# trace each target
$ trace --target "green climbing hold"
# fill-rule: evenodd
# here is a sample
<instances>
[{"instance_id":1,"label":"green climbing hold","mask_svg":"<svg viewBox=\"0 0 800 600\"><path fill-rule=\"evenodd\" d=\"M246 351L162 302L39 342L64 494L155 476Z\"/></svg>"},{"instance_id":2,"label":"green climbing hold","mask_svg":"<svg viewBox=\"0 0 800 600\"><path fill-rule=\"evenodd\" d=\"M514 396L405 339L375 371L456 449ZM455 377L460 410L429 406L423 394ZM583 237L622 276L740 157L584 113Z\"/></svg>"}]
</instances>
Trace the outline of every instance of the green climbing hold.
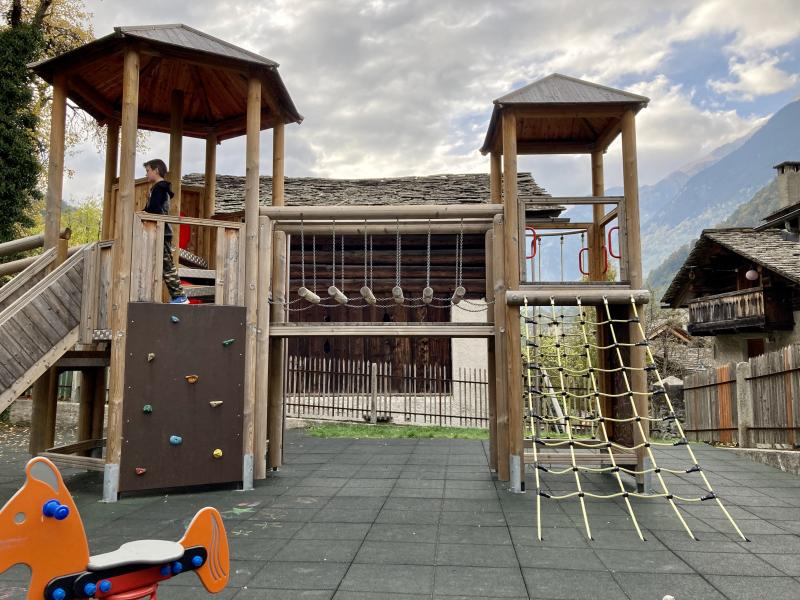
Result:
<instances>
[{"instance_id":1,"label":"green climbing hold","mask_svg":"<svg viewBox=\"0 0 800 600\"><path fill-rule=\"evenodd\" d=\"M152 405L148 404L147 404L143 406L143 413L148 414L152 413L153 412L153 408Z\"/></svg>"},{"instance_id":2,"label":"green climbing hold","mask_svg":"<svg viewBox=\"0 0 800 600\"><path fill-rule=\"evenodd\" d=\"M177 323L180 322L180 318L178 316L174 315L173 314L170 318L173 323Z\"/></svg>"},{"instance_id":3,"label":"green climbing hold","mask_svg":"<svg viewBox=\"0 0 800 600\"><path fill-rule=\"evenodd\" d=\"M235 338L231 338L223 341L222 344L224 347L228 347L230 346L235 342Z\"/></svg>"}]
</instances>

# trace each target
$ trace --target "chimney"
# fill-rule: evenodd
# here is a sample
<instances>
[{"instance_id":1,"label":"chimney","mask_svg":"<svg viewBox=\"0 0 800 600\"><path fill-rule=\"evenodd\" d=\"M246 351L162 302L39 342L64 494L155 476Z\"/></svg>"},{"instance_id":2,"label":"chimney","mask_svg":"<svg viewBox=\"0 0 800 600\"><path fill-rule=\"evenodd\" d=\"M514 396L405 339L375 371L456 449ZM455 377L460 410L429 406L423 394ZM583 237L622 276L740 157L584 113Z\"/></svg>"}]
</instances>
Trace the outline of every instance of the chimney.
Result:
<instances>
[{"instance_id":1,"label":"chimney","mask_svg":"<svg viewBox=\"0 0 800 600\"><path fill-rule=\"evenodd\" d=\"M777 170L777 182L779 194L780 208L792 206L800 203L800 161L785 161L773 167Z\"/></svg>"}]
</instances>

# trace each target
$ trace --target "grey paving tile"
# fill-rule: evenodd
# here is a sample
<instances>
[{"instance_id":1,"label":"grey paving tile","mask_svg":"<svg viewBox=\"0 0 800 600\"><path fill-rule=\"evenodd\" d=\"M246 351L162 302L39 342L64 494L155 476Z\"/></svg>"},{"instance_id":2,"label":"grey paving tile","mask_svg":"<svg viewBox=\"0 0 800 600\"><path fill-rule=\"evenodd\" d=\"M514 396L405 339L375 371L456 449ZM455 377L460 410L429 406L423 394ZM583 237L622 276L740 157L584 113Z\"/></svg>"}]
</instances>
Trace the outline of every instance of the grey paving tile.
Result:
<instances>
[{"instance_id":1,"label":"grey paving tile","mask_svg":"<svg viewBox=\"0 0 800 600\"><path fill-rule=\"evenodd\" d=\"M603 572L589 572L523 568L522 570L527 588L533 598L541 598L551 600L619 600L626 597L621 588L614 580L610 574Z\"/></svg>"},{"instance_id":2,"label":"grey paving tile","mask_svg":"<svg viewBox=\"0 0 800 600\"><path fill-rule=\"evenodd\" d=\"M356 523L307 523L303 528L296 533L295 539L320 540L363 540L370 528L370 524Z\"/></svg>"},{"instance_id":3,"label":"grey paving tile","mask_svg":"<svg viewBox=\"0 0 800 600\"><path fill-rule=\"evenodd\" d=\"M293 537L301 528L305 526L305 522L295 521L288 522L280 521L266 521L249 520L239 523L228 529L229 537L243 537L247 539L256 538L264 538L287 539Z\"/></svg>"},{"instance_id":4,"label":"grey paving tile","mask_svg":"<svg viewBox=\"0 0 800 600\"><path fill-rule=\"evenodd\" d=\"M267 598L270 600L330 600L334 594L333 590L288 590L276 589L254 588L240 590L235 596L235 600L263 600ZM198 598L203 596L199 595L192 598Z\"/></svg>"},{"instance_id":5,"label":"grey paving tile","mask_svg":"<svg viewBox=\"0 0 800 600\"><path fill-rule=\"evenodd\" d=\"M763 577L741 576L724 576L710 575L706 578L719 590L732 600L760 600L764 598L771 600L795 600L800 597L800 584L795 579L788 577Z\"/></svg>"},{"instance_id":6,"label":"grey paving tile","mask_svg":"<svg viewBox=\"0 0 800 600\"><path fill-rule=\"evenodd\" d=\"M379 513L379 508L371 509L339 509L324 507L311 518L311 522L328 522L351 523L373 523Z\"/></svg>"},{"instance_id":7,"label":"grey paving tile","mask_svg":"<svg viewBox=\"0 0 800 600\"><path fill-rule=\"evenodd\" d=\"M410 542L383 542L366 540L363 544L354 559L353 563L376 564L427 565L434 564L436 545L432 543Z\"/></svg>"},{"instance_id":8,"label":"grey paving tile","mask_svg":"<svg viewBox=\"0 0 800 600\"><path fill-rule=\"evenodd\" d=\"M702 575L737 575L746 574L753 577L768 576L780 576L785 574L753 554L729 553L717 553L678 551L677 554L697 572ZM795 558L800 564L800 559Z\"/></svg>"},{"instance_id":9,"label":"grey paving tile","mask_svg":"<svg viewBox=\"0 0 800 600\"><path fill-rule=\"evenodd\" d=\"M441 543L466 544L488 544L511 545L511 538L507 527L489 527L462 525L456 525L440 524L438 540Z\"/></svg>"},{"instance_id":10,"label":"grey paving tile","mask_svg":"<svg viewBox=\"0 0 800 600\"><path fill-rule=\"evenodd\" d=\"M426 594L406 594L394 593L372 592L361 592L345 591L339 590L334 597L334 600L430 600L430 595Z\"/></svg>"},{"instance_id":11,"label":"grey paving tile","mask_svg":"<svg viewBox=\"0 0 800 600\"><path fill-rule=\"evenodd\" d=\"M271 557L273 561L286 562L341 562L348 563L352 562L361 544L361 540L319 540L295 539L286 543Z\"/></svg>"},{"instance_id":12,"label":"grey paving tile","mask_svg":"<svg viewBox=\"0 0 800 600\"><path fill-rule=\"evenodd\" d=\"M594 551L607 569L613 572L663 573L692 573L693 569L671 551L665 550L657 551L638 549L633 550L607 549L599 549Z\"/></svg>"},{"instance_id":13,"label":"grey paving tile","mask_svg":"<svg viewBox=\"0 0 800 600\"><path fill-rule=\"evenodd\" d=\"M755 534L748 536L750 542L739 542L749 552L760 553L781 552L791 554L800 554L800 535L767 535Z\"/></svg>"},{"instance_id":14,"label":"grey paving tile","mask_svg":"<svg viewBox=\"0 0 800 600\"><path fill-rule=\"evenodd\" d=\"M457 544L439 543L436 547L435 565L486 567L510 567L518 564L516 550L511 546L475 544Z\"/></svg>"},{"instance_id":15,"label":"grey paving tile","mask_svg":"<svg viewBox=\"0 0 800 600\"><path fill-rule=\"evenodd\" d=\"M515 548L519 564L523 567L543 569L590 571L606 571L606 567L597 556L593 550L586 548L559 548L547 546L519 546Z\"/></svg>"},{"instance_id":16,"label":"grey paving tile","mask_svg":"<svg viewBox=\"0 0 800 600\"><path fill-rule=\"evenodd\" d=\"M588 547L587 541L584 533L574 528L542 528L542 542L538 539L536 527L515 527L509 527L509 529L514 545L531 546L540 546L544 543L545 546L556 547L579 548L584 548Z\"/></svg>"},{"instance_id":17,"label":"grey paving tile","mask_svg":"<svg viewBox=\"0 0 800 600\"><path fill-rule=\"evenodd\" d=\"M800 561L797 556L793 555L777 554L758 554L759 558L765 561L782 572L783 574L791 576L800 577Z\"/></svg>"},{"instance_id":18,"label":"grey paving tile","mask_svg":"<svg viewBox=\"0 0 800 600\"><path fill-rule=\"evenodd\" d=\"M383 593L392 593L400 590L413 594L430 594L433 586L433 566L422 566L387 564L352 564L340 586L341 591L357 591Z\"/></svg>"},{"instance_id":19,"label":"grey paving tile","mask_svg":"<svg viewBox=\"0 0 800 600\"><path fill-rule=\"evenodd\" d=\"M264 567L248 584L248 588L266 588L286 590L334 590L338 587L348 568L348 563L282 562L269 561ZM265 594L260 597L270 597Z\"/></svg>"},{"instance_id":20,"label":"grey paving tile","mask_svg":"<svg viewBox=\"0 0 800 600\"><path fill-rule=\"evenodd\" d=\"M669 595L678 600L725 600L725 597L703 578L698 575L676 574L652 574L645 577L638 573L617 573L613 577L630 600L657 600Z\"/></svg>"},{"instance_id":21,"label":"grey paving tile","mask_svg":"<svg viewBox=\"0 0 800 600\"><path fill-rule=\"evenodd\" d=\"M437 566L435 574L435 593L441 595L459 595L482 598L493 597L499 598L524 596L526 592L525 584L521 574L519 568L491 568L468 566Z\"/></svg>"},{"instance_id":22,"label":"grey paving tile","mask_svg":"<svg viewBox=\"0 0 800 600\"><path fill-rule=\"evenodd\" d=\"M380 511L375 523L418 524L423 524L434 525L438 523L442 512L436 511L408 510L389 510L385 508Z\"/></svg>"},{"instance_id":23,"label":"grey paving tile","mask_svg":"<svg viewBox=\"0 0 800 600\"><path fill-rule=\"evenodd\" d=\"M438 528L426 525L412 524L404 524L374 523L366 537L366 541L395 542L420 542L435 543L437 536Z\"/></svg>"},{"instance_id":24,"label":"grey paving tile","mask_svg":"<svg viewBox=\"0 0 800 600\"><path fill-rule=\"evenodd\" d=\"M266 561L271 559L288 543L288 539L272 538L245 538L236 536L229 539L230 555L230 559L247 560Z\"/></svg>"}]
</instances>

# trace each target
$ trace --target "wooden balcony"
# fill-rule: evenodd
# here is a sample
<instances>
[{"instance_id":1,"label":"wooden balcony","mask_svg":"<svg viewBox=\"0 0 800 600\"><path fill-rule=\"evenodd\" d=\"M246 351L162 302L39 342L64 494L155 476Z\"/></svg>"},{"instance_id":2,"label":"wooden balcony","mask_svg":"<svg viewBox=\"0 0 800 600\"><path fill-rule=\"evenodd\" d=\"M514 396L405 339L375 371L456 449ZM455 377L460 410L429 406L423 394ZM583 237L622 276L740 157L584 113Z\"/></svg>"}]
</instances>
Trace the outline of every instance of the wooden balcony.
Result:
<instances>
[{"instance_id":1,"label":"wooden balcony","mask_svg":"<svg viewBox=\"0 0 800 600\"><path fill-rule=\"evenodd\" d=\"M742 332L764 332L778 330L793 329L793 320L791 308L776 295L767 292L761 287L745 290L707 296L690 301L688 305L690 315L688 330L691 335L712 335Z\"/></svg>"}]
</instances>

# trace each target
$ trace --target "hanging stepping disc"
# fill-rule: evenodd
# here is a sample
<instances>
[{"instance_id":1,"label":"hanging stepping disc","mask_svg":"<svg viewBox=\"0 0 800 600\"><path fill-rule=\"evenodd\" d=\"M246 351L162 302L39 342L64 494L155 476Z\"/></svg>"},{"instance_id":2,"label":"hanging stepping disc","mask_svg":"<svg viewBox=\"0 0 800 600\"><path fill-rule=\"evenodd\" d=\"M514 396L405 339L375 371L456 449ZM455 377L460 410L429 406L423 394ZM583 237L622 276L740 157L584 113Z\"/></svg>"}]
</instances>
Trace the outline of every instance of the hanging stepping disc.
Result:
<instances>
[{"instance_id":1,"label":"hanging stepping disc","mask_svg":"<svg viewBox=\"0 0 800 600\"><path fill-rule=\"evenodd\" d=\"M360 289L360 293L363 298L368 304L372 305L376 305L376 298L372 291L369 287L365 285Z\"/></svg>"},{"instance_id":2,"label":"hanging stepping disc","mask_svg":"<svg viewBox=\"0 0 800 600\"><path fill-rule=\"evenodd\" d=\"M423 304L429 304L433 301L434 292L433 287L428 286L423 289L422 300Z\"/></svg>"}]
</instances>

